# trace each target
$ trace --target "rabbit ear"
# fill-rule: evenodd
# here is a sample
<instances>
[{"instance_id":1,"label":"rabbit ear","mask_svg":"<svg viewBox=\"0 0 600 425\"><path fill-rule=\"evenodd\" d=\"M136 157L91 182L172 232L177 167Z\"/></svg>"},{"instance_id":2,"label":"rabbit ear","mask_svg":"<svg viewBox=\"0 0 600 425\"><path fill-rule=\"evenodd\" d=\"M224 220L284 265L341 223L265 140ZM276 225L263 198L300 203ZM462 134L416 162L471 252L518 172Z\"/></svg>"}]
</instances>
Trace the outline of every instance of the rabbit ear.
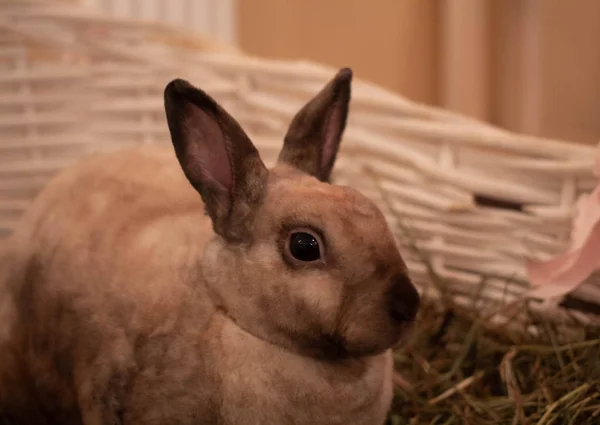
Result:
<instances>
[{"instance_id":1,"label":"rabbit ear","mask_svg":"<svg viewBox=\"0 0 600 425\"><path fill-rule=\"evenodd\" d=\"M323 89L300 110L293 119L284 140L284 145L277 161L291 165L325 182L329 180L346 124L351 94L352 71L348 68L342 68L337 74Z\"/></svg>"},{"instance_id":2,"label":"rabbit ear","mask_svg":"<svg viewBox=\"0 0 600 425\"><path fill-rule=\"evenodd\" d=\"M216 233L231 242L242 241L247 235L255 209L261 201L266 183L268 171L262 161L257 150L239 124L207 94L181 79L175 79L166 86L164 94L165 108L168 125L177 158L187 178L202 197Z\"/></svg>"}]
</instances>

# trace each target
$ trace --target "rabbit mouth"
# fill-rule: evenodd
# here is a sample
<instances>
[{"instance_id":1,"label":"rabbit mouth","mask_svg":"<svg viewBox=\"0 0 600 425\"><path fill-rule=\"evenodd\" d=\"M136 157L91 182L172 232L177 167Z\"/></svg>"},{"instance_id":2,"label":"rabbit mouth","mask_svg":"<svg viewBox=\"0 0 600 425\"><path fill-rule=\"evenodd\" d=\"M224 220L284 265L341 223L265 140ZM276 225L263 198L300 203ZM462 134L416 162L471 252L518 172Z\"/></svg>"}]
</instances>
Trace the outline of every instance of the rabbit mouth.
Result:
<instances>
[{"instance_id":1,"label":"rabbit mouth","mask_svg":"<svg viewBox=\"0 0 600 425\"><path fill-rule=\"evenodd\" d=\"M303 355L328 361L337 361L347 359L351 356L344 338L338 334L322 334L319 336L308 336L296 334L291 336L292 345L291 349Z\"/></svg>"},{"instance_id":2,"label":"rabbit mouth","mask_svg":"<svg viewBox=\"0 0 600 425\"><path fill-rule=\"evenodd\" d=\"M320 350L324 358L332 360L335 359L345 359L349 357L349 353L346 347L344 338L338 335L324 335L319 342Z\"/></svg>"}]
</instances>

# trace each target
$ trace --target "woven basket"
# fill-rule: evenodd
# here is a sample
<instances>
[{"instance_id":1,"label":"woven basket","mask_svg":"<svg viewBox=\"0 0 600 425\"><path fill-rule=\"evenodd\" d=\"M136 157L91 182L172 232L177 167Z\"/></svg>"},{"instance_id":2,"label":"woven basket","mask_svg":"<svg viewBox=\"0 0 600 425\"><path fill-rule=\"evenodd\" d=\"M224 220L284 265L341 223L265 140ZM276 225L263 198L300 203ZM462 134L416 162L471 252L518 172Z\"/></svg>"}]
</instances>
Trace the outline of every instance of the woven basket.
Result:
<instances>
[{"instance_id":1,"label":"woven basket","mask_svg":"<svg viewBox=\"0 0 600 425\"><path fill-rule=\"evenodd\" d=\"M144 143L170 143L162 102L163 87L174 77L185 78L205 89L238 119L251 136L268 164L274 162L291 116L330 79L337 70L313 63L265 60L244 55L233 48L207 41L155 24L104 17L72 3L24 0L0 0L0 207L0 232L6 237L36 194L57 171L92 152L113 150ZM459 303L478 302L499 305L514 302L528 289L524 258L545 258L567 248L571 226L572 206L579 195L594 188L592 147L516 134L442 110L418 104L358 79L354 83L350 120L334 174L335 183L352 185L377 202L395 230L415 282L432 296L439 296L440 287L432 284L432 272ZM591 279L570 295L600 306L600 285ZM538 307L554 318L574 317L589 322L593 316L554 305Z\"/></svg>"}]
</instances>

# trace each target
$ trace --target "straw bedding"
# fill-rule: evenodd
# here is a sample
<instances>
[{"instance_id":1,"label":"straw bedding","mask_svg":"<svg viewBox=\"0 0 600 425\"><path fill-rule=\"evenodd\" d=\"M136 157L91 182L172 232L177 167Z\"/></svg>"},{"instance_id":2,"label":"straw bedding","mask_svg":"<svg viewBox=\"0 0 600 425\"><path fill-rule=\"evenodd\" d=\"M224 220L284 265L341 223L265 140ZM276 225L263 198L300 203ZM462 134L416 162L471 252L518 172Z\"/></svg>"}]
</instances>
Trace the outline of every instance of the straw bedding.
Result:
<instances>
[{"instance_id":1,"label":"straw bedding","mask_svg":"<svg viewBox=\"0 0 600 425\"><path fill-rule=\"evenodd\" d=\"M600 368L598 364L600 349L600 331L596 328L579 328L576 335L565 336L563 330L529 314L528 322L519 326L536 325L540 334L534 335L524 332L511 332L486 322L480 311L458 308L430 300L425 305L408 348L397 352L396 396L388 423L396 425L405 424L544 424L600 424Z\"/></svg>"}]
</instances>

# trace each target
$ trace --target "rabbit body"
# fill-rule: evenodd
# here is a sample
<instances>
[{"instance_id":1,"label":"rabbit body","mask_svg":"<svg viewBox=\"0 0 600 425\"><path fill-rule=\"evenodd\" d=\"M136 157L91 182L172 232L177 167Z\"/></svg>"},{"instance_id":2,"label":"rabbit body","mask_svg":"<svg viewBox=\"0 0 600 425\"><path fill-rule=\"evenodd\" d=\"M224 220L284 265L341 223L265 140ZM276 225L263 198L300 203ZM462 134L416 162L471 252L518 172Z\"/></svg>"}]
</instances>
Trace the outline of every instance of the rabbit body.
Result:
<instances>
[{"instance_id":1,"label":"rabbit body","mask_svg":"<svg viewBox=\"0 0 600 425\"><path fill-rule=\"evenodd\" d=\"M174 424L186 425L291 424L378 424L384 421L392 399L392 348L416 313L417 294L404 276L401 260L379 210L350 188L333 186L302 170L301 161L289 158L265 173L253 149L241 153L229 147L208 156L217 163L220 155L240 155L221 163L233 167L227 175L177 148L178 130L171 127L177 154L163 147L146 147L93 156L58 174L35 200L1 254L0 282L3 298L0 302L0 415L15 425L28 424ZM305 263L296 259L286 228L280 228L291 212L294 218L292 227L311 223L328 227L328 236L346 234L347 241L326 243L319 235L323 259ZM225 136L222 143L235 139L238 128L213 103L201 104L194 90L191 103L211 112L196 116L199 130L184 126L196 140L204 141L204 127L213 137L217 127ZM389 319L390 280L399 293L407 319ZM365 254L364 266L357 270L346 264L345 247L359 242L365 247L349 254ZM348 221L349 216L374 222L364 232ZM346 280L356 283L351 289L343 289ZM212 128L207 116L220 124ZM373 275L384 285L373 285Z\"/></svg>"}]
</instances>

